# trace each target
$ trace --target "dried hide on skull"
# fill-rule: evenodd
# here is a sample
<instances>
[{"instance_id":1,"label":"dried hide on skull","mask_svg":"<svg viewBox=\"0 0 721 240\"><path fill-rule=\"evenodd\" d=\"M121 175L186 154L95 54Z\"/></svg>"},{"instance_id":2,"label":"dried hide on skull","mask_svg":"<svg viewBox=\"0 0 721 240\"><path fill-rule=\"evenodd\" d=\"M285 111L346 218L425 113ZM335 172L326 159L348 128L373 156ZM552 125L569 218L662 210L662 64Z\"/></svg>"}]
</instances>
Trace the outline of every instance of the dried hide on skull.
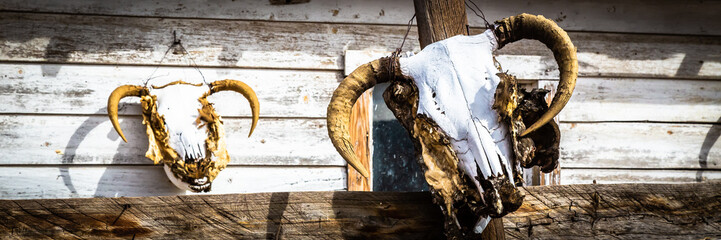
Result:
<instances>
[{"instance_id":1,"label":"dried hide on skull","mask_svg":"<svg viewBox=\"0 0 721 240\"><path fill-rule=\"evenodd\" d=\"M552 120L569 100L575 84L577 72L576 50L566 33L553 22L540 16L523 14L498 21L494 27L477 36L457 36L428 45L417 55L406 58L388 57L373 61L358 68L343 81L335 92L328 108L328 130L333 144L346 161L363 175L368 176L368 172L356 158L348 133L350 111L358 96L379 82L392 82L384 94L386 103L410 134L427 181L434 196L434 201L441 206L446 219L446 232L449 238L466 238L473 231L480 233L492 217L499 217L516 210L522 204L523 196L515 187L522 184L522 168L538 165L548 172L557 166L559 135L558 128ZM561 77L557 92L550 106L546 106L544 99L546 91L536 90L529 93L518 89L514 77L502 72L496 67L492 52L507 44L524 38L539 40L551 49L559 66Z\"/></svg>"},{"instance_id":2,"label":"dried hide on skull","mask_svg":"<svg viewBox=\"0 0 721 240\"><path fill-rule=\"evenodd\" d=\"M193 84L182 81L176 81L160 86L145 87L130 85L120 86L112 92L108 100L108 114L115 129L125 142L127 141L118 123L118 102L125 97L132 96L141 97L143 123L146 127L149 145L146 156L156 164L162 163L169 179L179 188L195 192L207 192L211 190L211 184L220 171L224 169L230 160L226 147L222 120L206 97L220 91L234 91L242 94L249 102L252 112L252 124L249 136L251 135L258 121L259 103L254 91L248 85L236 80L223 80L213 82L209 84Z\"/></svg>"}]
</instances>

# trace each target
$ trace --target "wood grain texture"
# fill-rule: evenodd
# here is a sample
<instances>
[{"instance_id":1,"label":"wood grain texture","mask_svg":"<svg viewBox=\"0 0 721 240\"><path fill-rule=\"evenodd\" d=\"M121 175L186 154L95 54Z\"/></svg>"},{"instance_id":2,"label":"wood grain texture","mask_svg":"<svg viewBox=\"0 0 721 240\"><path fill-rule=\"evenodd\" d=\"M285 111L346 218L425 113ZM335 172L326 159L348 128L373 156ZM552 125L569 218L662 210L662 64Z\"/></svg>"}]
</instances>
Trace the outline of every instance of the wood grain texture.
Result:
<instances>
[{"instance_id":1,"label":"wood grain texture","mask_svg":"<svg viewBox=\"0 0 721 240\"><path fill-rule=\"evenodd\" d=\"M696 124L614 123L562 123L561 167L619 168L674 168L697 169L721 169L721 149L716 142L721 131L718 125ZM5 153L5 157L0 161L1 165L52 164L152 164L143 157L147 147L147 139L140 117L122 116L120 122L130 142L124 144L114 132L106 116L83 116L3 115L0 119L0 151ZM251 138L246 138L250 120L243 118L229 118L224 120L232 165L314 165L345 166L344 162L335 152L325 134L325 122L321 119L281 119L261 118L257 131ZM300 142L297 136L304 136Z\"/></svg>"},{"instance_id":2,"label":"wood grain texture","mask_svg":"<svg viewBox=\"0 0 721 240\"><path fill-rule=\"evenodd\" d=\"M568 122L603 121L631 121L686 122L695 122L716 123L720 122L721 112L721 81L701 81L681 79L628 79L606 78L583 77L578 79L574 92L569 102L559 115L560 120ZM538 81L539 86L555 89L558 81Z\"/></svg>"},{"instance_id":3,"label":"wood grain texture","mask_svg":"<svg viewBox=\"0 0 721 240\"><path fill-rule=\"evenodd\" d=\"M372 96L373 90L369 89L358 98L351 111L349 126L350 134L350 140L353 144L353 146L357 158L360 162L371 174L370 178L363 177L358 171L351 167L348 168L348 191L372 191L371 182L373 170L371 161L372 135L371 137L372 129L371 123L372 121L372 111L369 106L372 106Z\"/></svg>"},{"instance_id":4,"label":"wood grain texture","mask_svg":"<svg viewBox=\"0 0 721 240\"><path fill-rule=\"evenodd\" d=\"M326 105L348 62L342 60L345 50L388 52L400 45L413 10L410 2L373 0L364 2L321 0L286 6L270 6L268 1L228 1L224 3L141 0L130 3L93 0L41 1L35 0L0 0L0 109L0 167L49 168L47 175L57 180L59 169L79 167L104 168L128 167L157 170L143 156L147 141L137 114L137 99L126 99L121 105L122 125L131 141L122 145L104 116L107 93L121 84L136 84L149 76L172 40L172 31L177 30L181 39L208 79L231 78L244 81L253 87L261 99L261 124L252 138L246 138L249 112L243 98L231 93L220 93L215 100L217 109L226 119L232 166L269 167L293 165L324 168L345 166L324 135L324 122L315 121L325 116ZM718 123L721 116L717 80L721 79L721 15L716 13L720 3L715 1L691 2L641 0L637 1L479 1L490 21L524 12L546 15L568 31L579 51L581 77L573 99L561 114L564 128L562 150L563 183L618 182L688 182L717 178L721 154L716 142L721 134ZM497 52L504 68L526 80L553 80L558 74L551 54L540 42L520 41ZM158 72L194 72L185 59L171 54ZM417 31L413 26L404 50L418 52ZM29 182L53 180L35 176L33 171L23 171ZM482 26L481 20L468 12L471 26ZM67 188L62 185L53 185L53 189L43 189L33 197L46 197L41 192ZM167 181L163 175L153 175L153 183ZM131 178L139 172L127 170L122 177ZM136 184L139 193L153 184ZM672 122L667 124L648 124L643 121ZM172 185L160 193L173 194ZM637 123L594 123L599 122L629 121ZM483 29L471 28L471 34L478 34Z\"/></svg>"},{"instance_id":5,"label":"wood grain texture","mask_svg":"<svg viewBox=\"0 0 721 240\"><path fill-rule=\"evenodd\" d=\"M526 196L523 205L515 212L504 217L507 236L520 239L690 239L717 238L721 237L721 183L717 181L709 183L665 185L661 184L636 184L545 186L541 187L527 187L524 192Z\"/></svg>"},{"instance_id":6,"label":"wood grain texture","mask_svg":"<svg viewBox=\"0 0 721 240\"><path fill-rule=\"evenodd\" d=\"M416 17L419 40L422 48L430 44L458 35L468 34L467 30L468 22L466 15L466 10L465 1L453 0L414 0L415 14Z\"/></svg>"},{"instance_id":7,"label":"wood grain texture","mask_svg":"<svg viewBox=\"0 0 721 240\"><path fill-rule=\"evenodd\" d=\"M49 237L53 238L77 236L111 238L146 238L175 239L179 238L250 239L435 239L442 237L442 227L439 223L440 212L432 207L429 194L423 193L320 192L295 193L280 192L275 193L131 198L111 198L15 201L0 200L0 209L4 213L0 220L0 234L3 238L12 237L12 229L22 237ZM122 215L123 206L130 206Z\"/></svg>"},{"instance_id":8,"label":"wood grain texture","mask_svg":"<svg viewBox=\"0 0 721 240\"><path fill-rule=\"evenodd\" d=\"M0 107L1 113L31 113L76 115L81 114L106 114L107 98L116 87L127 84L142 86L145 80L152 76L149 85L160 85L170 79L175 80L181 79L193 83L199 83L203 80L194 68L161 67L115 66L52 64L0 64L0 99L3 103ZM327 106L333 91L342 77L337 71L302 71L247 69L202 68L200 70L208 82L225 79L233 79L242 81L254 89L259 99L261 117L285 117L320 118L325 117ZM224 117L251 116L247 102L242 95L230 92L220 92L208 98L214 105L219 114ZM139 98L131 98L121 101L119 115L140 115Z\"/></svg>"},{"instance_id":9,"label":"wood grain texture","mask_svg":"<svg viewBox=\"0 0 721 240\"><path fill-rule=\"evenodd\" d=\"M147 150L147 136L140 116L120 116L120 125L129 141L126 143L122 141L112 127L107 116L102 115L82 116L30 115L0 115L0 152L4 153L0 161L0 165L54 165L58 164L69 165L104 164L112 165L135 164L153 164L144 155ZM224 118L227 148L231 158L230 165L276 165L345 166L345 162L336 152L327 136L326 123L325 119L283 119L261 118L253 135L249 139L247 135L251 120L247 118Z\"/></svg>"},{"instance_id":10,"label":"wood grain texture","mask_svg":"<svg viewBox=\"0 0 721 240\"><path fill-rule=\"evenodd\" d=\"M442 215L427 193L358 192L277 192L272 193L114 198L22 200L0 200L0 238L133 238L173 239L178 238L310 239L442 239ZM525 194L524 204L519 210L504 217L504 224L507 237L515 239L588 239L592 238L637 239L697 239L721 237L721 205L719 201L721 182L690 184L630 184L555 186L543 186L520 188Z\"/></svg>"},{"instance_id":11,"label":"wood grain texture","mask_svg":"<svg viewBox=\"0 0 721 240\"><path fill-rule=\"evenodd\" d=\"M134 65L156 65L172 40L172 30L177 30L185 46L198 65L218 67L313 69L343 70L342 57L344 50L378 50L391 51L400 45L406 32L406 26L240 21L84 16L48 14L4 13L0 18L0 61ZM681 78L694 79L721 79L721 60L717 59L721 51L721 37L682 36L598 33L569 33L578 49L580 76ZM558 77L557 67L550 51L541 42L529 41L520 41L509 45L499 52L498 60L511 73L522 79L554 79ZM411 30L404 50L419 50L415 29ZM166 58L164 65L188 66L186 62ZM479 34L481 29L472 29L471 34ZM113 29L112 34L107 33L107 29Z\"/></svg>"},{"instance_id":12,"label":"wood grain texture","mask_svg":"<svg viewBox=\"0 0 721 240\"><path fill-rule=\"evenodd\" d=\"M183 44L199 66L261 68L315 69L342 70L342 56L344 48L363 49L378 48L388 50L395 48L387 43L394 42L400 44L406 28L396 26L305 23L182 19L118 17L98 16L16 13L3 13L0 17L0 27L4 29L0 36L0 60L63 63L79 63L125 65L157 65L173 39L172 31L176 31ZM187 66L187 62L177 58L171 58L164 61L164 65ZM408 43L411 48L418 44Z\"/></svg>"},{"instance_id":13,"label":"wood grain texture","mask_svg":"<svg viewBox=\"0 0 721 240\"><path fill-rule=\"evenodd\" d=\"M270 6L268 1L239 0L220 4L179 0L162 1L154 0L143 0L135 1L131 4L98 0L56 0L52 1L34 0L7 0L0 3L0 10L81 14L166 17L177 18L201 18L249 20L308 22L320 22L405 25L414 13L413 5L408 1L369 0L360 2L349 0L314 0L307 3L282 6ZM701 1L681 2L670 0L647 0L633 1L613 0L607 1L571 0L549 1L509 0L505 1L476 1L483 9L489 22L522 13L540 14L554 20L564 29L574 31L591 31L707 35L721 35L721 17L710 9L721 9L721 3L714 1ZM468 10L469 25L476 27L484 26L483 21Z\"/></svg>"},{"instance_id":14,"label":"wood grain texture","mask_svg":"<svg viewBox=\"0 0 721 240\"><path fill-rule=\"evenodd\" d=\"M721 130L721 125L699 124L630 123L562 123L560 127L562 135L560 146L561 155L560 164L562 168L573 168L577 167L590 168L658 168L695 169L721 169L721 144L717 143Z\"/></svg>"},{"instance_id":15,"label":"wood grain texture","mask_svg":"<svg viewBox=\"0 0 721 240\"><path fill-rule=\"evenodd\" d=\"M560 178L560 183L564 185L585 184L590 184L594 182L601 184L645 183L670 183L674 184L681 183L692 183L713 180L717 180L721 179L721 171L716 169L704 170L705 169L691 170L661 169L606 169L584 168L568 168L561 166L563 170Z\"/></svg>"},{"instance_id":16,"label":"wood grain texture","mask_svg":"<svg viewBox=\"0 0 721 240\"><path fill-rule=\"evenodd\" d=\"M139 196L158 196L196 194L180 190L168 180L162 166L22 166L16 167L1 166L0 171L0 181L6 184L0 189L0 199L26 199L77 198ZM342 167L294 167L286 166L280 167L264 166L230 166L221 172L213 182L211 194L248 193L252 192L327 191L346 190L346 169Z\"/></svg>"},{"instance_id":17,"label":"wood grain texture","mask_svg":"<svg viewBox=\"0 0 721 240\"><path fill-rule=\"evenodd\" d=\"M718 122L721 112L721 81L674 79L632 79L580 77L571 99L559 116L565 121L659 121L682 122ZM0 64L0 101L4 102L0 107L0 112L11 113L86 114L105 114L107 96L115 87L125 84L142 84L150 75L168 78L172 75L193 74L196 70L189 68L161 67L153 75L154 67L65 65L57 64ZM262 104L260 114L264 117L324 117L331 93L342 76L338 72L275 70L202 68L201 70L208 81L227 78L241 80L254 88ZM250 116L250 111L241 95L230 93L221 93L209 98L222 116ZM125 103L138 103L137 99L130 98L121 102L120 114L139 114L140 108ZM379 56L372 54L366 57L360 57L358 51L347 51L346 62L368 62L366 58ZM538 85L555 89L557 81L541 80ZM53 69L58 70L53 74L47 74ZM150 84L159 82L157 77Z\"/></svg>"}]
</instances>

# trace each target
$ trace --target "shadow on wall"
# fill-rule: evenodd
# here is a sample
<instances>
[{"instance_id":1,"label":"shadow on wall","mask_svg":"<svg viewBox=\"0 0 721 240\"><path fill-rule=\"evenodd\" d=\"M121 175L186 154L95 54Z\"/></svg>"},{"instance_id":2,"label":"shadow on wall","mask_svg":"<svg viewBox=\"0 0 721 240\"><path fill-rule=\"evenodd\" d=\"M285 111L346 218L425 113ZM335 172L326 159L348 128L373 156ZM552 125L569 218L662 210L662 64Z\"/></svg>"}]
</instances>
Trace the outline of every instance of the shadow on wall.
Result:
<instances>
[{"instance_id":1,"label":"shadow on wall","mask_svg":"<svg viewBox=\"0 0 721 240\"><path fill-rule=\"evenodd\" d=\"M123 141L112 127L101 131L108 131L107 140L121 142L116 150L111 162L103 164L105 168L96 186L92 197L150 196L165 195L181 195L186 192L177 188L168 180L161 166L127 166L129 162L134 162L128 158L141 158L151 164L153 163L144 157L144 151L136 153L137 149L147 149L147 141L131 141L146 138L145 132L139 131L127 131L133 129L141 129L145 128L130 127L128 122L139 125L141 121L127 121L128 117L121 117L120 124L129 140L128 144ZM76 152L90 132L98 126L108 121L106 108L100 108L94 115L87 118L75 131L66 145L62 159L62 165L58 168L64 184L70 192L70 197L90 197L84 193L80 192L74 183L82 183L82 188L86 190L87 179L73 178L73 168L77 169L82 162L77 162L78 158L84 158L85 156L79 156ZM92 177L92 171L102 167L94 166L83 168L83 171L89 171L81 177ZM131 104L121 103L119 108L130 107L140 107L137 103ZM145 173L154 173L139 175L141 169ZM86 156L90 158L95 156Z\"/></svg>"},{"instance_id":2,"label":"shadow on wall","mask_svg":"<svg viewBox=\"0 0 721 240\"><path fill-rule=\"evenodd\" d=\"M579 55L592 54L615 60L640 61L655 61L672 59L682 56L674 77L683 78L692 78L698 76L705 62L719 62L717 48L721 43L721 38L713 36L697 36L693 38L682 36L665 36L657 35L650 37L644 34L605 34L601 35L591 34L577 34L572 32L568 34L576 45ZM556 63L551 51L538 41L532 40L522 40L508 45L495 53L503 55L528 55L541 56L547 67L546 72L558 71ZM604 68L602 75L609 76L628 75L628 66L610 66L595 62L584 61L582 56L579 60L579 75L584 75L584 71L594 70L598 68ZM667 48L655 49L649 49L649 46L667 46ZM599 58L591 58L590 61L598 61ZM614 72L613 69L624 69L619 72ZM648 77L655 77L651 73ZM709 47L714 50L709 51ZM597 74L590 75L595 77Z\"/></svg>"},{"instance_id":3,"label":"shadow on wall","mask_svg":"<svg viewBox=\"0 0 721 240\"><path fill-rule=\"evenodd\" d=\"M335 236L340 232L344 239L443 239L443 218L440 209L434 206L430 194L426 192L402 193L389 193L378 196L370 192L339 192L332 192L332 199L325 198L325 194L320 194L318 198L303 198L300 202L294 193L282 192L271 193L268 209L265 233L263 237L267 239L284 239L303 238L305 232L316 230ZM328 203L332 209L332 213L327 213L324 209L306 208L301 207L308 202L312 205L322 206ZM283 224L292 224L294 229L287 231L283 228ZM398 206L399 199L408 199ZM416 211L419 209L427 209L423 211ZM302 222L298 219L308 219ZM390 231L393 235L386 235ZM294 199L293 203L289 199Z\"/></svg>"},{"instance_id":4,"label":"shadow on wall","mask_svg":"<svg viewBox=\"0 0 721 240\"><path fill-rule=\"evenodd\" d=\"M177 31L178 37L188 50L199 55L199 65L234 66L242 59L244 52L271 51L279 52L290 51L300 52L317 45L312 36L302 39L288 39L292 44L276 44L269 46L275 49L259 49L259 42L265 42L269 39L284 37L294 31L304 31L285 28L279 23L269 25L261 23L248 24L244 22L154 18L86 16L73 16L53 14L4 13L1 25L3 30L0 34L0 47L4 44L17 47L3 47L6 51L5 55L13 57L7 60L24 61L40 61L50 63L62 63L135 64L153 64L161 59L162 54L173 41L173 31ZM42 67L43 74L47 76L56 76L60 70L60 66L47 65ZM316 31L325 31L325 29L310 29Z\"/></svg>"},{"instance_id":5,"label":"shadow on wall","mask_svg":"<svg viewBox=\"0 0 721 240\"><path fill-rule=\"evenodd\" d=\"M265 51L269 52L304 51L314 51L318 46L313 35L326 34L325 29L305 28L301 29L285 28L283 23L267 23L255 22L251 24L232 21L212 21L202 20L124 17L72 17L55 14L41 14L5 13L3 28L0 37L4 43L20 44L19 49L8 48L8 55L19 57L11 60L21 60L45 61L55 63L80 62L100 62L106 64L113 64L119 61L129 64L147 63L148 57L158 57L173 40L172 31L177 30L180 38L189 50L202 53L210 64L224 66L236 65L243 57L244 52ZM683 59L678 67L676 76L697 76L705 61L718 61L718 53L708 50L706 46L721 46L721 38L700 36L694 38L673 36L655 35L651 38L644 34L604 34L601 38L596 34L572 34L574 38L585 43L577 46L580 53L591 53L615 59L640 60L664 60L683 55ZM511 51L501 49L500 53L509 54L540 55L544 57L544 61L553 62L552 54L539 43L535 43L532 48L527 46ZM402 26L397 29L382 33L387 37L398 38L405 32ZM44 74L54 76L59 72L59 67L46 66L42 68ZM670 47L663 49L648 49L648 42L658 46L659 42ZM257 44L261 42L268 42L268 38L278 42L288 41L286 44ZM597 63L579 62L581 69L592 67ZM297 31L311 31L300 39L296 39ZM335 56L334 52L318 52L310 54L317 54ZM355 48L369 43L353 43ZM611 44L619 44L630 45L622 48ZM415 43L416 36L411 36L410 43ZM693 44L694 48L679 46ZM372 43L376 45L384 43Z\"/></svg>"},{"instance_id":6,"label":"shadow on wall","mask_svg":"<svg viewBox=\"0 0 721 240\"><path fill-rule=\"evenodd\" d=\"M712 125L707 134L701 147L699 155L699 167L702 169L697 171L696 177L696 181L700 182L704 181L703 172L704 174L704 169L708 169L708 157L710 150L718 140L721 135L721 118L719 118L714 125Z\"/></svg>"},{"instance_id":7,"label":"shadow on wall","mask_svg":"<svg viewBox=\"0 0 721 240\"><path fill-rule=\"evenodd\" d=\"M334 192L332 202L333 216L338 223L344 239L445 239L444 232L443 215L439 207L434 204L431 195L427 192L386 193L382 196L367 192ZM406 199L402 204L392 204L393 200ZM389 237L386 232L393 232ZM364 196L359 197L360 193Z\"/></svg>"},{"instance_id":8,"label":"shadow on wall","mask_svg":"<svg viewBox=\"0 0 721 240\"><path fill-rule=\"evenodd\" d=\"M283 234L282 225L284 217L283 216L286 211L289 199L289 192L275 192L272 193L268 208L268 211L266 227L266 239L280 239Z\"/></svg>"}]
</instances>

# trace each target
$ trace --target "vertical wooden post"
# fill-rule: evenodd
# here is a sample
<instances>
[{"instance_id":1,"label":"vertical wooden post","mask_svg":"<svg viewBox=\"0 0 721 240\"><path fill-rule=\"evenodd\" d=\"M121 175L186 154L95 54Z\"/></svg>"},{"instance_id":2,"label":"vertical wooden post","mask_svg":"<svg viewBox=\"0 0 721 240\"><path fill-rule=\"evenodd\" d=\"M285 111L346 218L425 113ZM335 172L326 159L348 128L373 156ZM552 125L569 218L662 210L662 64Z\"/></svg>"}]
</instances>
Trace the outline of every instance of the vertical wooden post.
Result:
<instances>
[{"instance_id":1,"label":"vertical wooden post","mask_svg":"<svg viewBox=\"0 0 721 240\"><path fill-rule=\"evenodd\" d=\"M434 42L440 41L458 35L466 35L467 19L465 9L465 4L463 0L414 0L415 11L416 15L419 35L419 40L422 48Z\"/></svg>"},{"instance_id":2,"label":"vertical wooden post","mask_svg":"<svg viewBox=\"0 0 721 240\"><path fill-rule=\"evenodd\" d=\"M372 170L370 167L370 133L372 130L370 124L372 120L370 114L371 109L372 89L363 93L358 99L354 105L351 112L349 129L350 131L350 140L353 144L356 155L367 170L371 171L371 178L372 176ZM370 179L364 177L352 167L348 167L348 181L347 185L348 191L371 191Z\"/></svg>"},{"instance_id":3,"label":"vertical wooden post","mask_svg":"<svg viewBox=\"0 0 721 240\"><path fill-rule=\"evenodd\" d=\"M465 9L466 8L464 0L414 0L415 11L417 20L419 39L422 48L434 42L443 40L458 35L465 35L468 22ZM503 223L501 218L493 218L482 234L482 239L505 239L505 234L503 230Z\"/></svg>"}]
</instances>

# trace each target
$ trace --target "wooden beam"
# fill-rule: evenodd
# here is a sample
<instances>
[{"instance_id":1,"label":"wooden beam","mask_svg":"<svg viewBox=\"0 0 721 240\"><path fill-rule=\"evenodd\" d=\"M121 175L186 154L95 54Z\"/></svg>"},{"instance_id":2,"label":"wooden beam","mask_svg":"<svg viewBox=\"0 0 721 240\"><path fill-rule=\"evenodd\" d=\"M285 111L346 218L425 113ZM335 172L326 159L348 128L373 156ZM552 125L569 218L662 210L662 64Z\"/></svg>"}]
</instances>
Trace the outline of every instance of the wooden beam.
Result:
<instances>
[{"instance_id":1,"label":"wooden beam","mask_svg":"<svg viewBox=\"0 0 721 240\"><path fill-rule=\"evenodd\" d=\"M160 238L200 238L217 239L222 238L319 239L438 239L443 237L443 218L438 207L433 204L430 193L364 192L278 192L271 193L120 198L53 199L33 200L0 200L0 239L23 238ZM721 181L687 184L637 184L537 186L521 188L526 200L519 210L503 218L506 236L513 239L547 239L552 238L575 239L610 238L624 239L655 238L681 238L696 239L721 237Z\"/></svg>"},{"instance_id":2,"label":"wooden beam","mask_svg":"<svg viewBox=\"0 0 721 240\"><path fill-rule=\"evenodd\" d=\"M515 212L504 217L505 232L509 238L538 239L592 239L596 238L637 239L675 239L679 238L690 239L717 238L721 237L721 181L687 184L619 184L565 185L530 187L525 188L524 204Z\"/></svg>"}]
</instances>

